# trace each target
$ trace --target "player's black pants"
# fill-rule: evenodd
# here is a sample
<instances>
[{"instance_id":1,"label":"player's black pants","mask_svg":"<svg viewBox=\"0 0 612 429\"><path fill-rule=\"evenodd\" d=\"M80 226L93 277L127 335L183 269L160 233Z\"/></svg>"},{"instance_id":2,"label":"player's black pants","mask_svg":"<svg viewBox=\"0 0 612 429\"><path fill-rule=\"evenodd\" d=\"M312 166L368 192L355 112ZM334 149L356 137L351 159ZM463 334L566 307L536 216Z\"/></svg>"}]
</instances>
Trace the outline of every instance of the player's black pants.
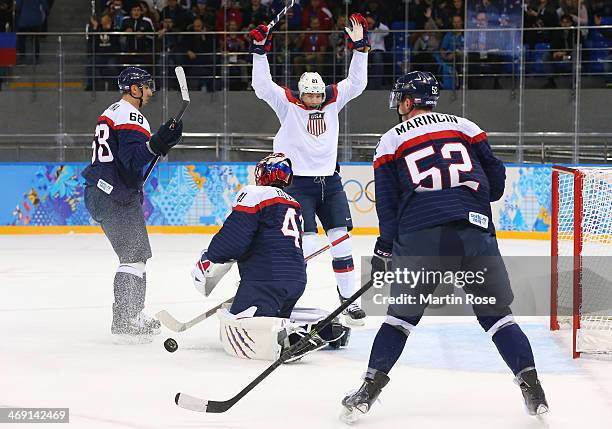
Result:
<instances>
[{"instance_id":1,"label":"player's black pants","mask_svg":"<svg viewBox=\"0 0 612 429\"><path fill-rule=\"evenodd\" d=\"M418 324L425 309L429 304L428 298L434 293L439 285L444 285L445 295L463 295L459 289L472 296L474 301L487 298L488 304L471 304L482 328L487 331L500 319L511 314L510 305L514 299L505 266L498 248L495 235L465 221L455 221L423 230L398 234L393 246L393 270L408 271L420 275L420 281L410 281L410 284L394 282L391 286L390 295L395 298L402 297L406 301L408 296L413 297L411 303L390 304L387 311L388 315L414 326ZM449 281L455 278L454 285ZM462 297L461 301L466 302Z\"/></svg>"}]
</instances>

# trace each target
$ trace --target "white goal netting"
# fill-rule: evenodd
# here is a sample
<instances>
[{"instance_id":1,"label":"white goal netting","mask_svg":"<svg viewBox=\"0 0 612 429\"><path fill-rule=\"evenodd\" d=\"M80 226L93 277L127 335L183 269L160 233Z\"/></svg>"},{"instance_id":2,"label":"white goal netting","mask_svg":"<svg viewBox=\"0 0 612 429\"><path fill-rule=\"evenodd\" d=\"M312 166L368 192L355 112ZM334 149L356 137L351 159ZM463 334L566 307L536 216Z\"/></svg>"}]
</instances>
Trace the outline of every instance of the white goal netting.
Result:
<instances>
[{"instance_id":1,"label":"white goal netting","mask_svg":"<svg viewBox=\"0 0 612 429\"><path fill-rule=\"evenodd\" d=\"M553 217L556 221L556 229L553 225L552 253L553 257L553 284L552 293L556 295L556 320L561 324L571 325L574 329L574 355L580 352L595 353L612 353L612 168L585 168L556 170L553 178L553 197L557 203L557 208L553 207Z\"/></svg>"}]
</instances>

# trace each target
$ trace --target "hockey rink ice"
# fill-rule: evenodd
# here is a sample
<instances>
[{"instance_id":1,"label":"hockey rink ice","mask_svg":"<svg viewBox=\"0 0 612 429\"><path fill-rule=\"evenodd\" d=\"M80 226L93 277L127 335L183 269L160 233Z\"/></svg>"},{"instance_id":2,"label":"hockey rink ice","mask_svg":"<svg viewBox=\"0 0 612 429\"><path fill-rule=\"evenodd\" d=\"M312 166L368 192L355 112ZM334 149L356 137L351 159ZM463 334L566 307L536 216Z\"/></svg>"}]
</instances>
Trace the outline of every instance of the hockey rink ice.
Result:
<instances>
[{"instance_id":1,"label":"hockey rink ice","mask_svg":"<svg viewBox=\"0 0 612 429\"><path fill-rule=\"evenodd\" d=\"M339 420L340 400L347 391L357 388L366 366L372 340L383 317L370 317L365 327L353 329L348 349L317 352L292 365L283 365L225 414L202 414L179 408L173 402L178 391L209 399L224 400L234 395L268 366L270 362L241 360L226 355L218 339L218 323L215 316L179 335L164 329L152 344L129 346L112 345L110 333L112 286L117 260L103 234L74 234L66 235L0 235L0 407L69 407L71 428L216 428L221 429L342 428L347 426ZM521 325L532 343L541 380L551 409L542 420L526 415L520 391L487 334L483 332L474 318L425 319L408 341L401 359L390 374L391 381L370 413L353 426L360 428L516 428L612 428L612 360L571 359L570 331L550 333L546 318L524 320ZM151 315L164 308L184 322L231 296L238 276L235 267L206 300L191 285L190 270L211 236L155 234L150 238L154 255L147 265L147 312ZM300 305L333 309L339 305L328 252L308 263L309 284ZM549 245L548 241L502 240L499 245L504 255L546 255ZM375 237L353 237L355 262L372 251ZM176 339L180 348L172 355L161 344L168 336Z\"/></svg>"}]
</instances>

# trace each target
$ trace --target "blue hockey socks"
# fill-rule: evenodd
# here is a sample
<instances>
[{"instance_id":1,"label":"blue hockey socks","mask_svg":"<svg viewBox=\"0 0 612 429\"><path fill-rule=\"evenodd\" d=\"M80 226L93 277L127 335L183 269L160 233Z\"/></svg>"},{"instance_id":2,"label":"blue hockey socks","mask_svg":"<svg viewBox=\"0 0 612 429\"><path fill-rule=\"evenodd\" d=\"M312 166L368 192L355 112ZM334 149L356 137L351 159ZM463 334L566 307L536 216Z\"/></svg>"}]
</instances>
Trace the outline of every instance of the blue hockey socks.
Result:
<instances>
[{"instance_id":1,"label":"blue hockey socks","mask_svg":"<svg viewBox=\"0 0 612 429\"><path fill-rule=\"evenodd\" d=\"M534 358L532 350L528 339L521 329L517 324L513 323L502 328L493 335L492 339L505 362L515 375L526 368L535 367Z\"/></svg>"},{"instance_id":2,"label":"blue hockey socks","mask_svg":"<svg viewBox=\"0 0 612 429\"><path fill-rule=\"evenodd\" d=\"M408 337L405 333L387 323L383 323L380 328L375 338L371 351L368 367L388 374L391 369L400 357Z\"/></svg>"}]
</instances>

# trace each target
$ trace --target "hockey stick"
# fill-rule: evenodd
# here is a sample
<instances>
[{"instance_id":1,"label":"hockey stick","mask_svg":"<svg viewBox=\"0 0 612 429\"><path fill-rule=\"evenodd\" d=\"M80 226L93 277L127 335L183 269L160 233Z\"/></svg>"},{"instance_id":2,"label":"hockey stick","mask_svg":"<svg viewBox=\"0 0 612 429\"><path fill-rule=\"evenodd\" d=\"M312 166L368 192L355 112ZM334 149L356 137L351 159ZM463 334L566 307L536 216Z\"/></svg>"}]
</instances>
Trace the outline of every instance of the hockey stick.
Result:
<instances>
[{"instance_id":1,"label":"hockey stick","mask_svg":"<svg viewBox=\"0 0 612 429\"><path fill-rule=\"evenodd\" d=\"M169 329L175 332L182 332L190 328L211 316L225 304L233 301L233 297L224 301L211 309L187 322L183 323L174 318L167 310L162 310L156 314L156 318L165 326ZM326 251L332 247L337 245L349 238L349 233L342 236L306 257L303 261L307 262L313 258Z\"/></svg>"},{"instance_id":2,"label":"hockey stick","mask_svg":"<svg viewBox=\"0 0 612 429\"><path fill-rule=\"evenodd\" d=\"M319 322L309 331L307 336L302 337L299 341L289 348L273 363L235 396L225 401L215 401L202 399L180 392L175 395L175 403L180 407L194 411L212 413L222 413L228 410L286 361L292 357L293 353L307 344L309 340L330 323L350 305L362 295L372 286L373 282L370 280L365 285L349 298L339 307L325 318Z\"/></svg>"},{"instance_id":3,"label":"hockey stick","mask_svg":"<svg viewBox=\"0 0 612 429\"><path fill-rule=\"evenodd\" d=\"M175 72L179 85L181 94L182 102L181 107L178 113L173 118L173 124L169 125L171 129L174 129L176 125L182 118L188 106L189 106L190 100L186 79L184 71L182 67L179 66L175 68ZM156 155L149 165L144 175L143 183L146 182L152 171L160 159L160 155Z\"/></svg>"},{"instance_id":4,"label":"hockey stick","mask_svg":"<svg viewBox=\"0 0 612 429\"><path fill-rule=\"evenodd\" d=\"M287 13L289 9L290 9L295 5L296 1L297 0L291 0L290 3L285 6L267 26L269 30L275 26Z\"/></svg>"}]
</instances>

